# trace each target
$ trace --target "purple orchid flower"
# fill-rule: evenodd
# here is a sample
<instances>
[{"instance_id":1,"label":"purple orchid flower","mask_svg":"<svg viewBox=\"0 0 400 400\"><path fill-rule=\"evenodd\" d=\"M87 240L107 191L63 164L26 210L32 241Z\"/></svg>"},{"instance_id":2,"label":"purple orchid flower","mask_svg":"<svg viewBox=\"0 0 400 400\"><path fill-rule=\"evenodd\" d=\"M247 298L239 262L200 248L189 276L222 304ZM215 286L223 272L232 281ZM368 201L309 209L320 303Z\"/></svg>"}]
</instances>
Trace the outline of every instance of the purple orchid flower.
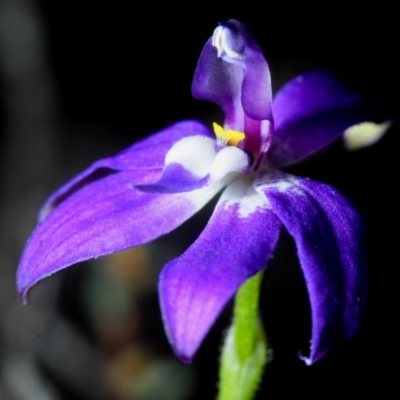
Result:
<instances>
[{"instance_id":1,"label":"purple orchid flower","mask_svg":"<svg viewBox=\"0 0 400 400\"><path fill-rule=\"evenodd\" d=\"M159 279L160 302L166 331L176 355L185 362L190 362L205 336L223 308L243 283L266 266L276 245L282 224L294 238L309 294L312 314L311 352L305 360L309 365L324 356L336 342L350 338L358 327L365 297L365 270L362 233L358 213L343 196L329 186L282 172L279 168L295 163L323 148L342 135L346 128L369 118L363 99L346 90L333 76L323 72L311 72L291 80L272 98L269 69L260 49L245 27L239 21L231 20L219 25L204 47L194 76L192 91L195 97L217 103L225 113L224 127L214 124L215 134L196 120L179 122L135 144L113 157L100 160L55 192L46 202L40 214L40 222L26 246L17 274L18 289L25 302L30 288L41 280L73 264L146 243L177 228L224 188L222 195L208 224L197 240L184 254L165 265Z\"/></svg>"}]
</instances>

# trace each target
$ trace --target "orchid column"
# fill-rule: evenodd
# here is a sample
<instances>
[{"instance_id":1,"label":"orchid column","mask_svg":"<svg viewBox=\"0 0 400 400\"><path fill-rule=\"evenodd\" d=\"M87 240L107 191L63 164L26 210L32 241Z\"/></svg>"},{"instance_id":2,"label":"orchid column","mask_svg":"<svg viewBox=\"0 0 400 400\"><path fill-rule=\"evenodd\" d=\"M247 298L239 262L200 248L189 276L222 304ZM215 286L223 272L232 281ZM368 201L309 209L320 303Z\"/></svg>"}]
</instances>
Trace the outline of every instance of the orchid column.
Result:
<instances>
[{"instance_id":1,"label":"orchid column","mask_svg":"<svg viewBox=\"0 0 400 400\"><path fill-rule=\"evenodd\" d=\"M193 81L192 92L195 97L215 102L223 109L225 116L224 128L214 124L214 130L221 146L237 146L248 154L250 159L248 172L249 176L266 167L266 154L270 145L273 126L271 107L272 93L269 69L260 49L242 24L237 21L230 21L225 24L221 24L216 28L212 37L205 45ZM226 337L222 353L219 388L219 400L251 400L257 389L267 358L267 349L264 331L258 317L258 305L262 276L261 272L243 284L236 295L233 323Z\"/></svg>"}]
</instances>

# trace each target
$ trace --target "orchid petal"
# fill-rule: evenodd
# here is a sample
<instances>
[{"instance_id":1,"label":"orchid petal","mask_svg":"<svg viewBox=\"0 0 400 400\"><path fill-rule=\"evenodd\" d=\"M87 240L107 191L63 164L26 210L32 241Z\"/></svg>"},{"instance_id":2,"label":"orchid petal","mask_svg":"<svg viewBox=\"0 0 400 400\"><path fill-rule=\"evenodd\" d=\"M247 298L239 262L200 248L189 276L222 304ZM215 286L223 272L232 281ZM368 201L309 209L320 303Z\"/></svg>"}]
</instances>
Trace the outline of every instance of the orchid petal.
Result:
<instances>
[{"instance_id":1,"label":"orchid petal","mask_svg":"<svg viewBox=\"0 0 400 400\"><path fill-rule=\"evenodd\" d=\"M275 179L258 181L258 190L265 193L274 211L296 242L299 257L309 294L312 314L312 331L310 357L302 357L309 365L325 355L337 341L350 337L357 327L364 297L365 271L360 239L361 233L359 218L353 207L339 194L328 186L283 174L277 174Z\"/></svg>"},{"instance_id":2,"label":"orchid petal","mask_svg":"<svg viewBox=\"0 0 400 400\"><path fill-rule=\"evenodd\" d=\"M43 206L39 214L39 221L41 221L59 204L78 190L95 181L101 179L118 171L145 169L158 169L160 173L164 165L165 156L175 142L187 136L200 135L207 136L213 138L215 134L204 125L196 121L189 120L177 123L136 143L112 157L106 158L98 161L71 180L60 188L50 196ZM141 175L139 174L137 179L133 179L132 183L138 184L149 183L141 181Z\"/></svg>"},{"instance_id":3,"label":"orchid petal","mask_svg":"<svg viewBox=\"0 0 400 400\"><path fill-rule=\"evenodd\" d=\"M96 181L76 192L58 206L36 229L28 242L21 260L17 275L17 283L20 294L26 302L28 290L39 281L75 263L119 251L145 243L173 230L184 222L201 208L222 188L216 184L205 189L183 194L152 194L136 191L131 183L141 175L144 181L153 179L159 174L150 170L139 170L117 173Z\"/></svg>"},{"instance_id":4,"label":"orchid petal","mask_svg":"<svg viewBox=\"0 0 400 400\"><path fill-rule=\"evenodd\" d=\"M358 213L348 200L330 186L317 182L305 179L302 179L302 185L307 191L319 204L323 209L333 228L340 252L341 261L345 282L346 295L345 302L345 311L343 325L343 335L345 339L350 339L354 334L358 330L365 304L367 283L367 271L365 259L365 249L364 232L361 218Z\"/></svg>"},{"instance_id":5,"label":"orchid petal","mask_svg":"<svg viewBox=\"0 0 400 400\"><path fill-rule=\"evenodd\" d=\"M213 164L216 154L216 141L206 136L195 135L197 136L185 137L174 144L165 157L165 165L161 177L157 182L147 185L137 185L136 188L142 191L164 193L171 193L186 192L203 187L208 184L209 179L208 175Z\"/></svg>"},{"instance_id":6,"label":"orchid petal","mask_svg":"<svg viewBox=\"0 0 400 400\"><path fill-rule=\"evenodd\" d=\"M265 197L254 191L251 182L239 180L232 183L223 194L217 207L207 226L197 240L183 255L167 264L161 272L159 283L160 302L167 334L177 356L184 362L190 362L197 349L222 309L242 283L259 271L266 265L277 242L281 224L271 211Z\"/></svg>"},{"instance_id":7,"label":"orchid petal","mask_svg":"<svg viewBox=\"0 0 400 400\"><path fill-rule=\"evenodd\" d=\"M313 71L297 77L288 82L275 96L272 106L275 125L275 130L270 150L268 154L270 162L276 167L280 167L294 163L318 151L340 137L349 126L365 121L371 121L371 113L364 100L359 96L351 92L346 88L333 76L323 71Z\"/></svg>"},{"instance_id":8,"label":"orchid petal","mask_svg":"<svg viewBox=\"0 0 400 400\"><path fill-rule=\"evenodd\" d=\"M187 192L205 187L209 184L209 175L202 177L197 176L186 169L182 165L177 163L173 163L164 168L162 175L159 180L154 183L143 185L135 185L135 189L146 192L153 193L180 193Z\"/></svg>"}]
</instances>

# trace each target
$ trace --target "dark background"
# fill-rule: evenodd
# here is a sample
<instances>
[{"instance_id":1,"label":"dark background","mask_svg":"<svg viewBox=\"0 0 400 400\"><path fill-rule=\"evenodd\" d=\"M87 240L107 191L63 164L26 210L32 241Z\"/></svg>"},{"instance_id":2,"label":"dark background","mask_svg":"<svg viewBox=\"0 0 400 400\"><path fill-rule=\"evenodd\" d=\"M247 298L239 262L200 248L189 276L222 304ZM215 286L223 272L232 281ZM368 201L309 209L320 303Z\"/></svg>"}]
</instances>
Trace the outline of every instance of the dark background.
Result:
<instances>
[{"instance_id":1,"label":"dark background","mask_svg":"<svg viewBox=\"0 0 400 400\"><path fill-rule=\"evenodd\" d=\"M332 71L351 87L365 96L383 117L391 117L395 122L384 138L373 147L349 153L338 143L305 163L292 168L291 172L330 184L338 189L356 205L364 218L367 241L367 258L370 280L366 314L360 331L351 342L338 348L314 366L306 367L297 357L297 350L307 348L310 321L307 297L291 239L284 234L272 263L266 272L262 302L263 317L273 353L258 398L278 399L298 395L323 398L325 394L350 397L377 390L382 398L396 386L390 363L398 357L398 332L395 328L398 300L395 273L398 266L396 190L398 115L397 101L399 85L394 11L380 1L370 8L347 2L324 3L317 6L301 1L297 6L269 1L262 8L251 0L234 7L230 2L165 3L116 1L112 2L0 0L0 61L1 241L0 246L1 276L0 399L169 399L161 392L176 390L162 377L153 379L154 386L160 386L159 394L141 395L122 386L142 378L143 370L152 372L161 357L172 364L173 380L191 383L182 398L202 399L216 396L217 363L223 329L229 325L230 309L226 310L197 355L193 367L182 367L174 363L162 329L155 287L156 273L147 265L151 278L146 291L135 286L135 315L141 314L139 327L128 316L129 333L122 339L99 330L86 304L85 295L96 298L89 288L100 267L73 268L35 288L30 305L22 307L14 290L14 273L25 242L35 225L35 215L40 205L51 191L98 158L112 154L139 139L179 120L194 118L210 123L223 117L216 106L192 99L190 91L191 79L202 47L219 21L235 18L250 26L269 63L275 92L288 79L305 70L320 68ZM196 237L206 222L209 208L174 234L159 241L151 249L163 260L184 250ZM128 368L117 356L128 353ZM161 262L149 256L156 271ZM110 293L106 286L100 292L101 299ZM58 337L58 323L65 328Z\"/></svg>"}]
</instances>

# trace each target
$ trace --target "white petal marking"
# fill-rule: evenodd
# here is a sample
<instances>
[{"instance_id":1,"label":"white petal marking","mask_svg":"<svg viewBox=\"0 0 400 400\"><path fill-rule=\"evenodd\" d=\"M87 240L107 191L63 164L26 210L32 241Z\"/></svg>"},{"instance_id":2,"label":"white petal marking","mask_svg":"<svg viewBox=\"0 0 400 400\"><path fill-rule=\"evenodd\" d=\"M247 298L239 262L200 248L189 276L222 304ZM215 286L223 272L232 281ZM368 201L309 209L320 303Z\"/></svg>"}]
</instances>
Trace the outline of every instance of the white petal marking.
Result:
<instances>
[{"instance_id":1,"label":"white petal marking","mask_svg":"<svg viewBox=\"0 0 400 400\"><path fill-rule=\"evenodd\" d=\"M186 197L193 205L195 209L200 209L218 193L224 186L222 182L216 182L212 183L205 187L185 193Z\"/></svg>"},{"instance_id":2,"label":"white petal marking","mask_svg":"<svg viewBox=\"0 0 400 400\"><path fill-rule=\"evenodd\" d=\"M165 160L165 165L173 163L177 163L181 165L196 176L203 177L209 172L216 155L215 140L207 137L198 135L196 136L185 137L174 144L167 154Z\"/></svg>"},{"instance_id":3,"label":"white petal marking","mask_svg":"<svg viewBox=\"0 0 400 400\"><path fill-rule=\"evenodd\" d=\"M213 164L211 168L210 175L211 180L216 181L221 179L225 177L225 175L231 172L244 173L248 172L249 164L249 158L246 153L242 150L234 146L224 147L221 151L219 151L214 160Z\"/></svg>"},{"instance_id":4,"label":"white petal marking","mask_svg":"<svg viewBox=\"0 0 400 400\"><path fill-rule=\"evenodd\" d=\"M261 192L259 193L264 193L265 190L273 190L281 192L285 192L289 190L294 193L298 195L304 195L304 193L299 187L299 180L294 176L277 171L271 171L273 172L259 176L256 181L255 186L255 190Z\"/></svg>"},{"instance_id":5,"label":"white petal marking","mask_svg":"<svg viewBox=\"0 0 400 400\"><path fill-rule=\"evenodd\" d=\"M271 205L265 195L258 192L254 189L255 176L242 176L233 182L226 188L221 197L218 204L223 205L226 209L233 205L239 204L238 213L241 218L245 218L260 209L271 209Z\"/></svg>"}]
</instances>

